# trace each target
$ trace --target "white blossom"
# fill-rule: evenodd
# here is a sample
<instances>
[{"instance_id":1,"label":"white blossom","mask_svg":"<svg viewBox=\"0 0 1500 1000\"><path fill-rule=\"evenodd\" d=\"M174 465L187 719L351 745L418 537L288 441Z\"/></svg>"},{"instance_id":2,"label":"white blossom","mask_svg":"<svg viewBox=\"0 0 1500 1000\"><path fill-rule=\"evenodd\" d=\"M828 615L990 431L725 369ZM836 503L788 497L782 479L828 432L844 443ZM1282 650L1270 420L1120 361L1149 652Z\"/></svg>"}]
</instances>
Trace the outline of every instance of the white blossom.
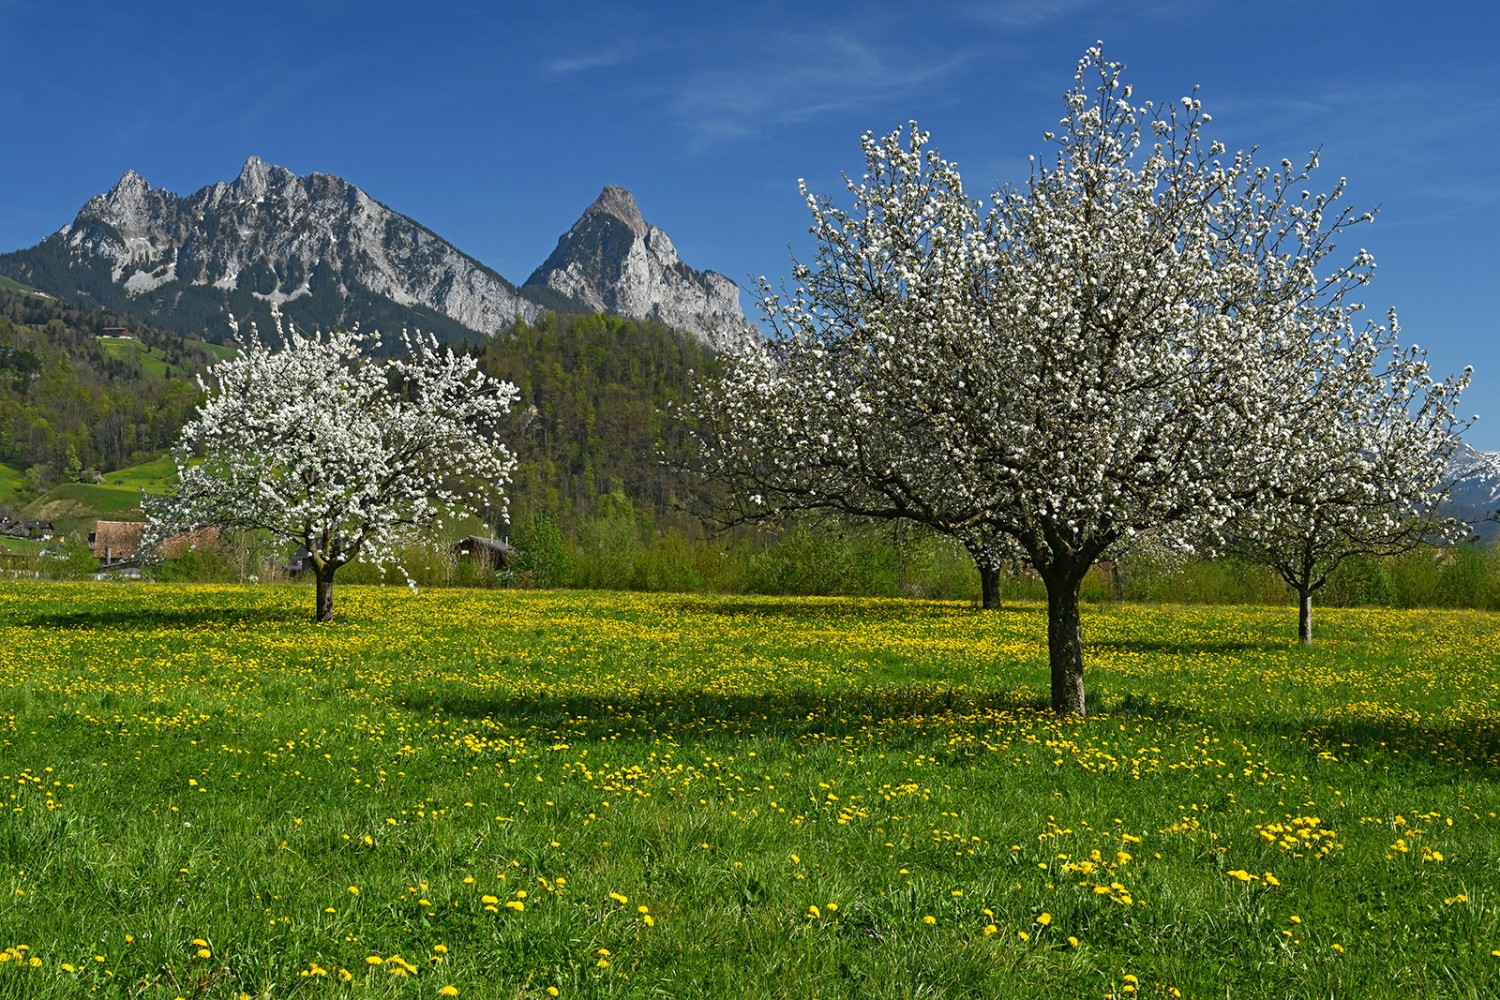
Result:
<instances>
[{"instance_id":1,"label":"white blossom","mask_svg":"<svg viewBox=\"0 0 1500 1000\"><path fill-rule=\"evenodd\" d=\"M847 208L801 189L813 215L816 258L794 267L791 291L762 288L762 309L779 336L766 349L736 357L697 408L706 467L758 501L739 510L742 517L772 517L792 509L830 509L863 516L911 518L961 538L970 531L1015 545L1047 584L1053 705L1060 713L1085 711L1077 594L1086 571L1123 541L1147 533L1156 547L1184 549L1300 475L1304 429L1323 417L1314 388L1341 371L1331 347L1360 306L1344 297L1369 279L1375 265L1363 251L1345 265L1330 260L1338 234L1366 217L1344 203L1344 181L1320 193L1309 184L1318 157L1274 171L1201 136L1208 117L1196 96L1137 107L1127 100L1120 67L1094 48L1080 61L1050 159L1037 158L1025 186L995 191L985 207L966 195L957 168L942 159L915 123L883 137L863 136L866 170L858 181L846 179Z\"/></svg>"},{"instance_id":2,"label":"white blossom","mask_svg":"<svg viewBox=\"0 0 1500 1000\"><path fill-rule=\"evenodd\" d=\"M500 505L515 461L503 444L493 441L494 430L518 394L513 385L486 377L474 358L440 348L433 336L403 333L397 354L383 358L379 336L356 331L302 334L277 319L282 343L271 347L251 338L240 342L238 354L215 365L200 383L208 396L174 448L179 480L170 496L145 501L155 534L210 524L264 530L305 547L318 584L318 620L331 618L333 572L356 557L380 565L396 565L396 545L414 533L467 510L484 497Z\"/></svg>"}]
</instances>

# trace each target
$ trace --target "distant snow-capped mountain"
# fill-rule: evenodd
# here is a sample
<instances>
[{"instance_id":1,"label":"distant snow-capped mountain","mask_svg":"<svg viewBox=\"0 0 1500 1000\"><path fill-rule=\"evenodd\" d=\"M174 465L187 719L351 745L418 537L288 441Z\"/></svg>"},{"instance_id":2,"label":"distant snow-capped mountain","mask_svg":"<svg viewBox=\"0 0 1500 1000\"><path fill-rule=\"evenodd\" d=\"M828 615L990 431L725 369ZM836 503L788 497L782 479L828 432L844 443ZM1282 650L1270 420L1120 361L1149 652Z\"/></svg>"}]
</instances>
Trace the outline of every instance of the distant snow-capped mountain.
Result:
<instances>
[{"instance_id":1,"label":"distant snow-capped mountain","mask_svg":"<svg viewBox=\"0 0 1500 1000\"><path fill-rule=\"evenodd\" d=\"M1494 540L1500 533L1500 522L1491 520L1500 509L1500 452L1482 452L1461 442L1450 460L1450 472L1455 478L1447 509L1451 515L1471 523L1476 534L1486 540Z\"/></svg>"}]
</instances>

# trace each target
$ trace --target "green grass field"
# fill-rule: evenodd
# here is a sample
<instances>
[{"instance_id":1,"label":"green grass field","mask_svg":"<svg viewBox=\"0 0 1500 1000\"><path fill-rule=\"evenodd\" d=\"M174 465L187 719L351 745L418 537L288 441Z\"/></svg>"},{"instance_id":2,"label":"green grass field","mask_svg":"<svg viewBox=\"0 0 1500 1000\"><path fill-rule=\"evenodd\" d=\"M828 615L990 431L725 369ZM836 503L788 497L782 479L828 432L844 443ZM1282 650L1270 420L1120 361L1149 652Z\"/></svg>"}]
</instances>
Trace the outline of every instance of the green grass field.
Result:
<instances>
[{"instance_id":1,"label":"green grass field","mask_svg":"<svg viewBox=\"0 0 1500 1000\"><path fill-rule=\"evenodd\" d=\"M217 360L224 360L234 356L239 352L233 345L217 344L209 341L188 340L187 343L205 348L214 355Z\"/></svg>"},{"instance_id":2,"label":"green grass field","mask_svg":"<svg viewBox=\"0 0 1500 1000\"><path fill-rule=\"evenodd\" d=\"M13 291L25 293L30 293L36 290L5 275L0 275L0 288L4 288Z\"/></svg>"},{"instance_id":3,"label":"green grass field","mask_svg":"<svg viewBox=\"0 0 1500 1000\"><path fill-rule=\"evenodd\" d=\"M1093 717L1063 722L1045 710L1045 615L1035 604L987 614L961 604L857 600L338 588L335 624L311 625L311 588L19 583L0 586L0 647L7 650L8 683L0 688L0 949L0 996L263 997L1495 997L1500 984L1500 619L1474 612L1320 611L1318 646L1298 648L1290 609L1087 606L1084 621Z\"/></svg>"},{"instance_id":4,"label":"green grass field","mask_svg":"<svg viewBox=\"0 0 1500 1000\"><path fill-rule=\"evenodd\" d=\"M166 378L169 373L169 366L163 353L134 338L110 337L100 336L99 342L106 356L119 360L140 359L141 371L158 378Z\"/></svg>"}]
</instances>

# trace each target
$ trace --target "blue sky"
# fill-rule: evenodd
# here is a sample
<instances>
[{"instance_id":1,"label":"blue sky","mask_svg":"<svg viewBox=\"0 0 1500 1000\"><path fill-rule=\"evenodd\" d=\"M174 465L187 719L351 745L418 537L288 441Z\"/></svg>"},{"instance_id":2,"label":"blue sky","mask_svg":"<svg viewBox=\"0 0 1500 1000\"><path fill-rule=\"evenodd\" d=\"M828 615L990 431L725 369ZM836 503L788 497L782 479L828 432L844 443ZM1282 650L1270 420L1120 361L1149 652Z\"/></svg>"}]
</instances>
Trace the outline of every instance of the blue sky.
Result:
<instances>
[{"instance_id":1,"label":"blue sky","mask_svg":"<svg viewBox=\"0 0 1500 1000\"><path fill-rule=\"evenodd\" d=\"M1216 132L1232 148L1258 144L1272 162L1322 146L1325 186L1346 175L1355 204L1382 208L1376 223L1348 235L1344 248L1369 247L1380 267L1364 298L1376 314L1397 307L1407 341L1422 344L1441 373L1472 365L1477 371L1463 408L1482 417L1469 441L1500 450L1500 333L1494 315L1500 211L1500 3L1334 2L1306 5L1072 0L972 3L602 3L574 4L302 2L136 4L0 0L0 252L32 245L71 220L80 205L131 169L181 195L235 175L250 154L297 171L338 174L520 283L606 183L631 188L648 220L668 231L688 264L723 272L748 287L755 275L786 276L790 252L806 254L808 216L795 190L801 176L818 192L837 192L840 172L862 169L857 137L917 119L976 194L1025 177L1028 154L1041 152L1078 57L1099 38L1143 98L1176 99L1196 84Z\"/></svg>"}]
</instances>

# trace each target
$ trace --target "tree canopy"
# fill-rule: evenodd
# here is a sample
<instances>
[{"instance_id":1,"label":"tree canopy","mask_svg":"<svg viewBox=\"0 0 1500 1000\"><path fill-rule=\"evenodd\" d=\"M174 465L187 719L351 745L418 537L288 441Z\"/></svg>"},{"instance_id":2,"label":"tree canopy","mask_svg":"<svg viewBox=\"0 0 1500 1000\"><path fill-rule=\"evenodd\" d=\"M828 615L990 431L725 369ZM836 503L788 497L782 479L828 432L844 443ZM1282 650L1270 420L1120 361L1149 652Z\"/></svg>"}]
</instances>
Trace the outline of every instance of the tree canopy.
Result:
<instances>
[{"instance_id":1,"label":"tree canopy","mask_svg":"<svg viewBox=\"0 0 1500 1000\"><path fill-rule=\"evenodd\" d=\"M240 345L240 354L211 368L199 414L185 425L175 450L179 481L171 495L145 504L157 534L210 524L261 529L304 546L317 582L316 620L332 619L334 572L357 556L378 564L395 561L397 543L413 532L486 501L503 509L503 491L514 463L509 451L492 436L518 393L512 384L484 376L473 357L441 348L431 336L403 334L400 354L381 358L379 337L354 331L307 335L288 328L280 345L269 346L252 337Z\"/></svg>"},{"instance_id":2,"label":"tree canopy","mask_svg":"<svg viewBox=\"0 0 1500 1000\"><path fill-rule=\"evenodd\" d=\"M1187 548L1258 499L1283 491L1299 466L1300 432L1329 416L1310 387L1354 373L1382 392L1389 385L1379 372L1331 364L1362 306L1349 293L1368 282L1374 262L1362 249L1340 264L1331 258L1339 234L1371 216L1346 204L1343 179L1319 194L1311 190L1318 157L1269 167L1206 136L1210 119L1194 94L1170 103L1137 102L1118 65L1093 48L1079 61L1049 162L1036 162L1029 181L979 202L965 192L957 167L942 158L917 126L863 139L865 170L847 183L848 208L802 189L813 217L816 257L794 266L791 290L763 289L763 308L780 336L767 350L736 358L699 405L707 467L736 485L734 500L748 516L772 517L791 509L830 509L861 516L908 518L960 537L974 531L1011 538L1047 586L1052 702L1058 712L1083 714L1085 705L1078 597L1083 576L1097 560L1146 532L1156 545Z\"/></svg>"}]
</instances>

